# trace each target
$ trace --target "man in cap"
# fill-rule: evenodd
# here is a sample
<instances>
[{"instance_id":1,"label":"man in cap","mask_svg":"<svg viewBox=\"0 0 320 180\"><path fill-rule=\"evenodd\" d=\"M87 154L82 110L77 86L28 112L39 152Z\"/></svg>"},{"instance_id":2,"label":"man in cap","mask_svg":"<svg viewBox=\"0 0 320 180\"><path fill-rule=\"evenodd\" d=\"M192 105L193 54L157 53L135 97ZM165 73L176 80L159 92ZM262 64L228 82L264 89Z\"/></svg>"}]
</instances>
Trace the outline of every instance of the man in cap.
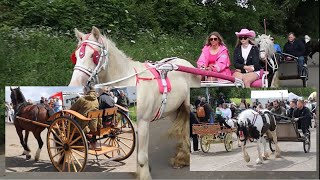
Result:
<instances>
[{"instance_id":1,"label":"man in cap","mask_svg":"<svg viewBox=\"0 0 320 180\"><path fill-rule=\"evenodd\" d=\"M108 87L104 87L100 96L99 97L99 109L103 109L110 108L114 107L115 101L114 103L114 98L111 97L109 88ZM105 127L111 124L112 122L113 115L109 116L104 116L102 119L102 123L104 127Z\"/></svg>"}]
</instances>

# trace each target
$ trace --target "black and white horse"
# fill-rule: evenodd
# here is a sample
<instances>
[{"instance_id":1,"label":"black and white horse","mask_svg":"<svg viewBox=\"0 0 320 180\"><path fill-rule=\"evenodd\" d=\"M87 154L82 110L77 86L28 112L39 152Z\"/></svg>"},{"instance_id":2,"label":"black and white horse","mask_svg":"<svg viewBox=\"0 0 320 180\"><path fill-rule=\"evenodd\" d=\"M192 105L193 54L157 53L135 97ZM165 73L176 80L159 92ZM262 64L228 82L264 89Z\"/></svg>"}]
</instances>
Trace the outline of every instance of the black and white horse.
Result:
<instances>
[{"instance_id":1,"label":"black and white horse","mask_svg":"<svg viewBox=\"0 0 320 180\"><path fill-rule=\"evenodd\" d=\"M250 161L250 157L246 151L246 144L247 140L252 139L257 139L257 144L258 158L256 161L257 164L261 164L263 161L269 157L269 155L266 150L266 140L264 136L265 134L269 137L272 137L275 144L276 149L275 150L275 154L276 158L280 157L280 149L277 142L276 127L276 121L273 115L270 114L270 111L266 110L261 110L257 112L251 109L248 109L241 112L238 117L237 126L237 133L241 142L241 145L244 158L245 161L248 162ZM263 153L261 153L260 144L263 143Z\"/></svg>"},{"instance_id":2,"label":"black and white horse","mask_svg":"<svg viewBox=\"0 0 320 180\"><path fill-rule=\"evenodd\" d=\"M312 60L313 55L317 52L319 52L319 38L318 40L314 40L312 39L307 35L306 34L304 38L305 48L305 59L307 63L308 58L309 56Z\"/></svg>"}]
</instances>

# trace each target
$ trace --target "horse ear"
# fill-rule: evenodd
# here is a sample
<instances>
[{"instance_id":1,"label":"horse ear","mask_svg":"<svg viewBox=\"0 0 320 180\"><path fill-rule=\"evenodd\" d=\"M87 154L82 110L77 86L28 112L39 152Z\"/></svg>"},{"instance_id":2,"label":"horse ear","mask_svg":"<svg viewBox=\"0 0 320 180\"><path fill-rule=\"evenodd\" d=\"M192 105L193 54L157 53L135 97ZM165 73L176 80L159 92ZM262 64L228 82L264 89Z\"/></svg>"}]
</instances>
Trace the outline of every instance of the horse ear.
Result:
<instances>
[{"instance_id":1,"label":"horse ear","mask_svg":"<svg viewBox=\"0 0 320 180\"><path fill-rule=\"evenodd\" d=\"M251 123L249 118L247 118L247 122L249 126Z\"/></svg>"},{"instance_id":2,"label":"horse ear","mask_svg":"<svg viewBox=\"0 0 320 180\"><path fill-rule=\"evenodd\" d=\"M259 35L258 34L258 38L261 39L261 36Z\"/></svg>"},{"instance_id":3,"label":"horse ear","mask_svg":"<svg viewBox=\"0 0 320 180\"><path fill-rule=\"evenodd\" d=\"M11 86L10 87L11 92L13 90Z\"/></svg>"},{"instance_id":4,"label":"horse ear","mask_svg":"<svg viewBox=\"0 0 320 180\"><path fill-rule=\"evenodd\" d=\"M99 29L94 26L92 28L92 32L91 32L94 36L96 39L97 40L100 38L101 34Z\"/></svg>"},{"instance_id":5,"label":"horse ear","mask_svg":"<svg viewBox=\"0 0 320 180\"><path fill-rule=\"evenodd\" d=\"M20 90L20 86L19 85L17 89Z\"/></svg>"},{"instance_id":6,"label":"horse ear","mask_svg":"<svg viewBox=\"0 0 320 180\"><path fill-rule=\"evenodd\" d=\"M77 30L77 28L74 29L75 35L79 41L81 40L84 35L85 34Z\"/></svg>"}]
</instances>

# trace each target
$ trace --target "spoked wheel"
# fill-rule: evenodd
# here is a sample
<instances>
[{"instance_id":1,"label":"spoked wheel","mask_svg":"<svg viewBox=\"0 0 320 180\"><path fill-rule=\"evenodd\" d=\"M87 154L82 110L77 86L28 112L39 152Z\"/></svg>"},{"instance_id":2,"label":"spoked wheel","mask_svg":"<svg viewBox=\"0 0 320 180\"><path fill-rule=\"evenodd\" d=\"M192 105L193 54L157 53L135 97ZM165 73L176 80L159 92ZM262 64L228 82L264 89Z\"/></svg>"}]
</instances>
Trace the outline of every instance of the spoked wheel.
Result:
<instances>
[{"instance_id":1,"label":"spoked wheel","mask_svg":"<svg viewBox=\"0 0 320 180\"><path fill-rule=\"evenodd\" d=\"M209 151L210 147L210 143L209 139L211 139L210 136L212 135L205 135L200 138L200 142L201 148L204 153L207 153Z\"/></svg>"},{"instance_id":2,"label":"spoked wheel","mask_svg":"<svg viewBox=\"0 0 320 180\"><path fill-rule=\"evenodd\" d=\"M309 134L307 135L306 136L303 142L304 152L307 153L310 151L311 143L310 139L310 135Z\"/></svg>"},{"instance_id":3,"label":"spoked wheel","mask_svg":"<svg viewBox=\"0 0 320 180\"><path fill-rule=\"evenodd\" d=\"M134 128L132 123L129 117L123 112L119 110L118 109L116 116L114 124L113 122L114 127L111 128L111 132L110 133L103 144L110 146L119 148L118 150L112 151L105 154L104 155L109 158L111 158L115 161L121 161L127 159L133 152L135 148L136 142L136 136Z\"/></svg>"},{"instance_id":4,"label":"spoked wheel","mask_svg":"<svg viewBox=\"0 0 320 180\"><path fill-rule=\"evenodd\" d=\"M48 130L47 137L47 148L50 159L52 163L57 170L61 172L79 172L84 171L86 165L87 159L88 146L86 138L84 133L76 121L75 121L69 117L61 116L54 120L50 126Z\"/></svg>"},{"instance_id":5,"label":"spoked wheel","mask_svg":"<svg viewBox=\"0 0 320 180\"><path fill-rule=\"evenodd\" d=\"M303 83L303 87L307 87L308 75L308 68L307 67L303 67L302 70L302 77L301 78Z\"/></svg>"},{"instance_id":6,"label":"spoked wheel","mask_svg":"<svg viewBox=\"0 0 320 180\"><path fill-rule=\"evenodd\" d=\"M272 152L275 152L275 144L273 140L271 138L269 141L269 147Z\"/></svg>"},{"instance_id":7,"label":"spoked wheel","mask_svg":"<svg viewBox=\"0 0 320 180\"><path fill-rule=\"evenodd\" d=\"M228 152L232 151L233 147L232 133L226 133L224 137L224 145L227 152Z\"/></svg>"}]
</instances>

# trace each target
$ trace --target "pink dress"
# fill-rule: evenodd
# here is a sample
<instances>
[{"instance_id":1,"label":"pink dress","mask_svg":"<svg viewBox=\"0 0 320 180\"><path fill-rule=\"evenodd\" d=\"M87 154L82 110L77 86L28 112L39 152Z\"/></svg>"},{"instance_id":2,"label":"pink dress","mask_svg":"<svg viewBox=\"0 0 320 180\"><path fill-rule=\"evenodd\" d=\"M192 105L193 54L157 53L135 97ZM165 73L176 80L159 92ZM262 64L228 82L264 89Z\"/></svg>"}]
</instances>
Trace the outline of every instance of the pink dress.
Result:
<instances>
[{"instance_id":1,"label":"pink dress","mask_svg":"<svg viewBox=\"0 0 320 180\"><path fill-rule=\"evenodd\" d=\"M231 76L230 64L230 60L227 48L225 46L221 45L220 45L218 53L217 53L213 55L210 52L210 46L207 46L207 45L203 47L202 52L197 62L197 64L198 68L203 67L211 67L212 71L224 74L224 75Z\"/></svg>"}]
</instances>

